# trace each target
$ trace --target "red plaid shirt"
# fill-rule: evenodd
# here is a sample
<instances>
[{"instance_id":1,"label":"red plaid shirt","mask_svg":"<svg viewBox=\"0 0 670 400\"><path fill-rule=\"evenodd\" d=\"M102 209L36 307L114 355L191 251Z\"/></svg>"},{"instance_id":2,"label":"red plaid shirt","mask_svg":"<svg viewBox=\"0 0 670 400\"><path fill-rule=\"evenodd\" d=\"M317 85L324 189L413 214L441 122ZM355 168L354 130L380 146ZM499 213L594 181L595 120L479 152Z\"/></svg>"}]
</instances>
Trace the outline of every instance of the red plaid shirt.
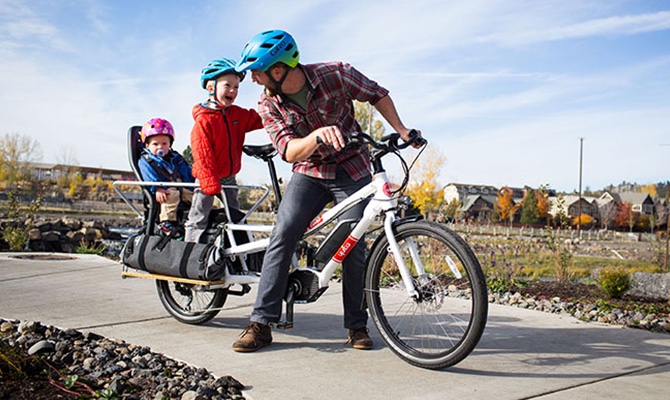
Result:
<instances>
[{"instance_id":1,"label":"red plaid shirt","mask_svg":"<svg viewBox=\"0 0 670 400\"><path fill-rule=\"evenodd\" d=\"M345 136L362 130L355 119L353 101L368 102L373 105L388 94L387 90L365 76L349 64L338 62L305 65L299 65L306 77L307 93L306 110L289 100L276 96L269 96L262 94L259 103L259 114L263 120L263 124L279 154L285 160L286 146L292 139L306 136L318 128L328 126L337 126ZM355 181L370 174L369 163L369 152L366 145L338 152L328 146L322 145L307 159L293 164L293 172L322 179L335 179L337 165L341 164Z\"/></svg>"}]
</instances>

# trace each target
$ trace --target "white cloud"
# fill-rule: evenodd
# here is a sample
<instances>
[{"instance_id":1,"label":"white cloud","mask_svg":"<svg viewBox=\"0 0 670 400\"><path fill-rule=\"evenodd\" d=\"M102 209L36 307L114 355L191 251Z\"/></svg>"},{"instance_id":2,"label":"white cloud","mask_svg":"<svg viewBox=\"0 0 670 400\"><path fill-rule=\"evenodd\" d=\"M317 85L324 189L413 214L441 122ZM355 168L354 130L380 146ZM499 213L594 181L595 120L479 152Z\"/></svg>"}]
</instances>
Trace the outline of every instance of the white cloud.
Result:
<instances>
[{"instance_id":1,"label":"white cloud","mask_svg":"<svg viewBox=\"0 0 670 400\"><path fill-rule=\"evenodd\" d=\"M19 132L40 141L46 161L55 161L64 148L71 149L81 165L128 169L125 138L127 129L157 115L171 120L177 131L176 150L185 149L192 124L191 107L206 97L198 82L200 69L213 58L238 56L246 40L263 29L284 28L296 37L304 63L344 59L389 89L405 123L423 130L431 143L443 149L448 161L441 180L516 186L546 183L566 191L575 188L579 137L585 137L585 181L592 187L622 181L667 179L667 170L651 160L667 159L666 134L669 55L661 44L644 40L646 32L668 36L670 12L637 3L591 3L580 1L509 1L445 2L436 0L402 1L297 1L284 8L269 0L189 3L177 2L134 2L88 1L67 3L0 1L0 132ZM245 158L240 180L249 183L268 182L265 164ZM245 79L237 103L246 107L255 107L260 87ZM252 143L267 143L266 135L260 131L250 136ZM584 44L606 37L610 46L589 47ZM277 159L281 175L288 176L289 165Z\"/></svg>"},{"instance_id":2,"label":"white cloud","mask_svg":"<svg viewBox=\"0 0 670 400\"><path fill-rule=\"evenodd\" d=\"M616 16L587 20L587 21L564 25L551 25L526 29L513 30L502 34L496 33L483 35L475 39L473 43L485 43L490 42L508 45L525 45L543 42L576 39L589 37L631 35L650 32L661 31L670 29L670 11L661 11L656 13Z\"/></svg>"}]
</instances>

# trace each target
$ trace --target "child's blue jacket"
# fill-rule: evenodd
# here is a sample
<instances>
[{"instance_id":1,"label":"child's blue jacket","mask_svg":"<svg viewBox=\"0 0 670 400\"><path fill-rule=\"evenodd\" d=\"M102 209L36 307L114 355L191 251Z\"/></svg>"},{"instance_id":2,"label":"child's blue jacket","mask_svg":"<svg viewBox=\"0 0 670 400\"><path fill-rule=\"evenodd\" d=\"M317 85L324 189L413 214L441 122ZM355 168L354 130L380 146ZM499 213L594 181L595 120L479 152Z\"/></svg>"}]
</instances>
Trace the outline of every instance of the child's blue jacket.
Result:
<instances>
[{"instance_id":1,"label":"child's blue jacket","mask_svg":"<svg viewBox=\"0 0 670 400\"><path fill-rule=\"evenodd\" d=\"M194 182L195 180L191 172L191 168L179 153L171 149L167 155L162 158L154 155L145 149L138 163L141 175L144 181L155 182ZM156 186L151 186L150 191L155 194ZM167 186L162 186L162 188L167 189ZM193 188L186 188L192 191Z\"/></svg>"}]
</instances>

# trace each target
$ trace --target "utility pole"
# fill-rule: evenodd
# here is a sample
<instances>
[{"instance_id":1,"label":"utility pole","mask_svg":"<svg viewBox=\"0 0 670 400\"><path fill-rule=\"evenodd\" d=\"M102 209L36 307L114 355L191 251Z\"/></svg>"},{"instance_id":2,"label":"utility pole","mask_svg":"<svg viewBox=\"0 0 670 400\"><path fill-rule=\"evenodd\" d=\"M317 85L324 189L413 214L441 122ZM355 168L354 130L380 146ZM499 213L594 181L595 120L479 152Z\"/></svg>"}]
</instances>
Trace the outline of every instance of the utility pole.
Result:
<instances>
[{"instance_id":1,"label":"utility pole","mask_svg":"<svg viewBox=\"0 0 670 400\"><path fill-rule=\"evenodd\" d=\"M670 247L670 209L666 205L667 220L666 224L665 247L664 268L664 272L668 273L668 262ZM670 144L668 144L662 143L664 144L659 144L659 146L670 146Z\"/></svg>"},{"instance_id":2,"label":"utility pole","mask_svg":"<svg viewBox=\"0 0 670 400\"><path fill-rule=\"evenodd\" d=\"M578 233L577 237L581 240L581 228L582 220L581 222L582 210L582 167L583 145L583 136L580 139L580 147L579 170L579 188L578 211Z\"/></svg>"}]
</instances>

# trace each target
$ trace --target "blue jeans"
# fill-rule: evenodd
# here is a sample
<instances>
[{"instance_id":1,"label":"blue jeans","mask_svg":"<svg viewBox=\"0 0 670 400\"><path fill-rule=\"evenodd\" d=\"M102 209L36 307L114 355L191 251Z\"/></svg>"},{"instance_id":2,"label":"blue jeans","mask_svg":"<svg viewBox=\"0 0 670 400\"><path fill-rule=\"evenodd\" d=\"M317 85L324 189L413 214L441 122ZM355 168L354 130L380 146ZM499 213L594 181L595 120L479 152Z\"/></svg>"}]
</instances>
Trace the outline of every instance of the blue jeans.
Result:
<instances>
[{"instance_id":1,"label":"blue jeans","mask_svg":"<svg viewBox=\"0 0 670 400\"><path fill-rule=\"evenodd\" d=\"M279 322L282 311L282 303L287 287L290 264L298 242L310 223L324 208L331 201L338 203L370 182L370 175L355 182L342 167L338 167L336 178L331 180L318 179L299 174L293 174L278 209L277 222L273 229L263 263L256 301L251 316L251 321L266 324ZM355 329L365 327L367 323L367 312L364 306L365 242L363 237L343 262L343 288L344 328ZM364 202L342 214L341 219L360 219L367 202Z\"/></svg>"}]
</instances>

